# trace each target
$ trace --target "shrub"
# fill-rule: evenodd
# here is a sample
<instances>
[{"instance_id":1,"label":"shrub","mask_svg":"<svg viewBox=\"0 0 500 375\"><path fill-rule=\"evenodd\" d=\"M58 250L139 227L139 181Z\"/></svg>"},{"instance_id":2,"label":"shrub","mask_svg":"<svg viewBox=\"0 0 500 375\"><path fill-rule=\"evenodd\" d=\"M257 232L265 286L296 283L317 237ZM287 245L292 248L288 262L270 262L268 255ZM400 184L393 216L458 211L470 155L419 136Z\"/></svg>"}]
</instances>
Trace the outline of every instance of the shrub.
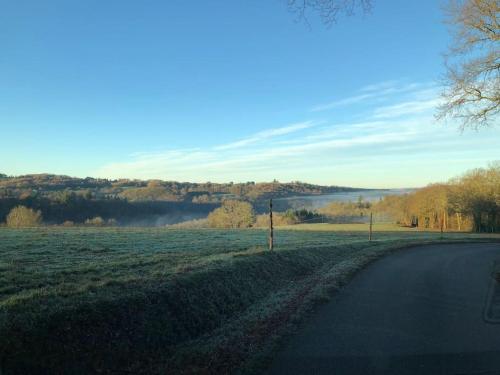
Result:
<instances>
[{"instance_id":1,"label":"shrub","mask_svg":"<svg viewBox=\"0 0 500 375\"><path fill-rule=\"evenodd\" d=\"M298 222L298 218L294 214L292 210L289 210L283 213L275 212L273 214L273 226L283 226L297 224ZM265 213L267 214L262 214L257 216L256 220L255 227L262 227L267 228L269 225L269 214Z\"/></svg>"},{"instance_id":2,"label":"shrub","mask_svg":"<svg viewBox=\"0 0 500 375\"><path fill-rule=\"evenodd\" d=\"M284 226L302 223L306 222L307 223L321 222L323 217L315 211L310 211L305 209L299 210L294 210L290 209L284 212L273 212L273 226ZM269 215L267 214L257 215L257 219L255 225L257 227L269 227Z\"/></svg>"},{"instance_id":3,"label":"shrub","mask_svg":"<svg viewBox=\"0 0 500 375\"><path fill-rule=\"evenodd\" d=\"M104 226L105 222L101 217L98 216L91 219L87 219L85 222L85 225L94 226Z\"/></svg>"},{"instance_id":4,"label":"shrub","mask_svg":"<svg viewBox=\"0 0 500 375\"><path fill-rule=\"evenodd\" d=\"M24 206L17 206L11 210L7 216L6 220L7 226L12 228L31 227L35 227L40 225L42 221L42 216L41 211L35 211Z\"/></svg>"},{"instance_id":5,"label":"shrub","mask_svg":"<svg viewBox=\"0 0 500 375\"><path fill-rule=\"evenodd\" d=\"M243 228L250 227L255 221L255 217L252 205L247 202L232 200L227 200L222 203L222 206L211 212L208 217L208 226L214 228Z\"/></svg>"},{"instance_id":6,"label":"shrub","mask_svg":"<svg viewBox=\"0 0 500 375\"><path fill-rule=\"evenodd\" d=\"M64 222L63 222L62 226L66 227L70 227L74 226L74 222L69 220L68 220Z\"/></svg>"}]
</instances>

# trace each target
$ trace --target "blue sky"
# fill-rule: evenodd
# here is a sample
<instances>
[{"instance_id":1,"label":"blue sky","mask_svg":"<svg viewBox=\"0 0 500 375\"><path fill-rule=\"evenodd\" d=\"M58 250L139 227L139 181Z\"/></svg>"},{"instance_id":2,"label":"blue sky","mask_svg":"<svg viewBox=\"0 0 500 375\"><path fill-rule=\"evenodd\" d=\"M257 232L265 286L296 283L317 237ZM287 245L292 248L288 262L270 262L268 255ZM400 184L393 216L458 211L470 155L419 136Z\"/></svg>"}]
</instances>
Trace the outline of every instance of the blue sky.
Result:
<instances>
[{"instance_id":1,"label":"blue sky","mask_svg":"<svg viewBox=\"0 0 500 375\"><path fill-rule=\"evenodd\" d=\"M439 80L443 73L442 55L450 41L438 0L425 0L416 2L389 0L375 2L372 14L344 18L328 29L310 14L311 27L296 21L282 0L208 1L28 1L3 2L0 23L0 172L14 175L46 172L79 176L150 178L189 181L228 181L301 180L315 183L373 187L414 187L448 179L470 168L485 166L491 161L500 159L500 128L459 132L455 123L436 123L433 118L434 108L439 102Z\"/></svg>"}]
</instances>

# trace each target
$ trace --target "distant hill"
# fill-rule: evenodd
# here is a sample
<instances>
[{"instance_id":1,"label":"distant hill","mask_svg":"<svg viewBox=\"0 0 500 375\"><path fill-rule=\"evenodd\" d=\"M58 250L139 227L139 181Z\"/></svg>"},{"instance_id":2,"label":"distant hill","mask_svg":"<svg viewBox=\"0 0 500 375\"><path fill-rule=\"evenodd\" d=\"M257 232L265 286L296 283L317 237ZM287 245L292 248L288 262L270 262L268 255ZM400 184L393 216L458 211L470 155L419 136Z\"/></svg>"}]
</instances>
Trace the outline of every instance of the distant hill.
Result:
<instances>
[{"instance_id":1,"label":"distant hill","mask_svg":"<svg viewBox=\"0 0 500 375\"><path fill-rule=\"evenodd\" d=\"M264 211L269 198L279 198L306 195L317 195L365 190L356 188L337 186L324 186L298 182L282 183L278 181L258 183L253 182L239 183L195 183L157 180L135 180L125 179L113 180L93 178L78 178L60 175L46 174L35 174L19 176L8 176L0 173L0 222L4 220L10 209L18 204L42 210L45 221L59 223L68 220L79 222L94 216L101 216L106 219L115 219L122 223L149 223L152 219L157 225L180 221L182 219L204 217L207 213L226 199L239 199L251 202L258 211Z\"/></svg>"}]
</instances>

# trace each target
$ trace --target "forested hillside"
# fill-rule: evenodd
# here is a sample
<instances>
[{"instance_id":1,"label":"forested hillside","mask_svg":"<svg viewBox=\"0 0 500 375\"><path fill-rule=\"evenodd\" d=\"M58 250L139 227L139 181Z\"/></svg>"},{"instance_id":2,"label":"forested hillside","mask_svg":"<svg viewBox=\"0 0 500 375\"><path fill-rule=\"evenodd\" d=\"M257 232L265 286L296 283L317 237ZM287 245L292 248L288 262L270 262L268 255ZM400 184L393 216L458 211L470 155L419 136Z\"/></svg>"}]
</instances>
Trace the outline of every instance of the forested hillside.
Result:
<instances>
[{"instance_id":1,"label":"forested hillside","mask_svg":"<svg viewBox=\"0 0 500 375\"><path fill-rule=\"evenodd\" d=\"M122 198L132 201L191 201L195 203L220 202L223 196L229 195L252 200L273 197L283 197L299 195L324 194L345 191L351 191L362 190L347 187L333 186L322 186L299 182L282 183L275 181L268 183L257 183L253 182L239 183L198 183L152 180L133 180L125 179L115 180L88 178L77 178L58 175L40 174L11 177L0 173L0 198L9 198L44 197L54 200L64 200L72 193L88 198L101 199Z\"/></svg>"},{"instance_id":2,"label":"forested hillside","mask_svg":"<svg viewBox=\"0 0 500 375\"><path fill-rule=\"evenodd\" d=\"M121 224L132 225L160 225L204 217L224 200L231 199L245 200L251 202L258 212L266 208L265 200L269 198L321 194L361 190L352 188L335 186L320 186L300 182L282 183L275 181L268 183L230 183L220 184L208 182L204 183L194 183L154 180L147 181L122 179L118 180L87 178L78 178L47 174L26 175L11 177L0 173L0 222L4 221L7 214L14 206L21 205L41 211L45 223L62 223L66 221L81 223L88 219L98 216L106 220L115 219Z\"/></svg>"}]
</instances>

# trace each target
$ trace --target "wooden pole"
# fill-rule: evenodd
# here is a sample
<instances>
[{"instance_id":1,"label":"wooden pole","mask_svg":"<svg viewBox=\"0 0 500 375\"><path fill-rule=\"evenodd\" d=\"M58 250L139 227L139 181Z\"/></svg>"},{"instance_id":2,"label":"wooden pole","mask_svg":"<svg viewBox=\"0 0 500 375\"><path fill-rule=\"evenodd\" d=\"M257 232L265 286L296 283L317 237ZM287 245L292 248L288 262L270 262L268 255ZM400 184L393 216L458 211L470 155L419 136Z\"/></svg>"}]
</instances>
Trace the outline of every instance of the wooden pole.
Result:
<instances>
[{"instance_id":1,"label":"wooden pole","mask_svg":"<svg viewBox=\"0 0 500 375\"><path fill-rule=\"evenodd\" d=\"M269 250L272 251L273 249L274 244L273 224L273 213L272 209L273 209L272 199L270 199L269 206L269 221L270 225L269 230Z\"/></svg>"},{"instance_id":2,"label":"wooden pole","mask_svg":"<svg viewBox=\"0 0 500 375\"><path fill-rule=\"evenodd\" d=\"M370 215L370 219L369 232L369 240L371 243L372 239L372 231L373 219L373 215L371 211Z\"/></svg>"},{"instance_id":3,"label":"wooden pole","mask_svg":"<svg viewBox=\"0 0 500 375\"><path fill-rule=\"evenodd\" d=\"M443 211L443 217L441 219L440 231L441 233L441 239L443 239L444 223L445 214Z\"/></svg>"}]
</instances>

